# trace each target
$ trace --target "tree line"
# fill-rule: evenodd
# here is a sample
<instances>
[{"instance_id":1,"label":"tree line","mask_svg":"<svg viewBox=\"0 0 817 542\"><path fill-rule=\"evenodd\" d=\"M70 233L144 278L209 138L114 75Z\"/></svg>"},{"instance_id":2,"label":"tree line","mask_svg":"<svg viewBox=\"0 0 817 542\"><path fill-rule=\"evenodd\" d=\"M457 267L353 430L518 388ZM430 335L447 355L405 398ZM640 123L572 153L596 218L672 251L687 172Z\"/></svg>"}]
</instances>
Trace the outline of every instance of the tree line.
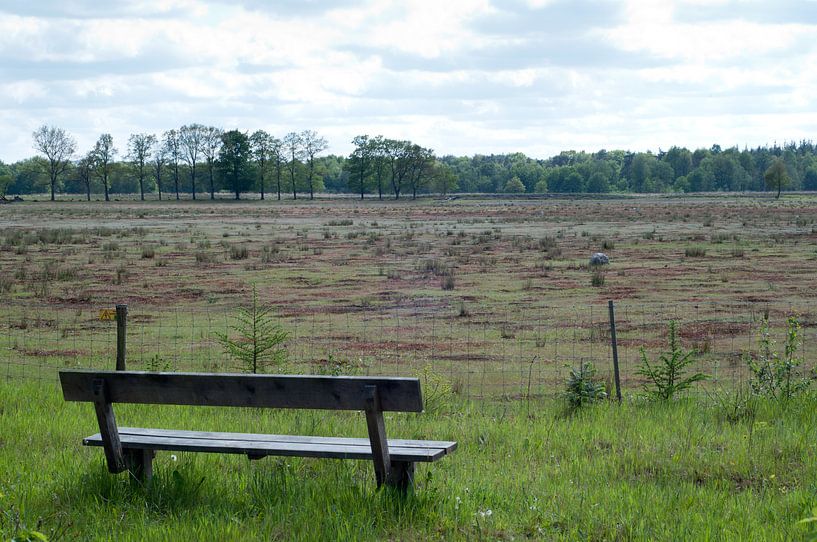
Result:
<instances>
[{"instance_id":1,"label":"tree line","mask_svg":"<svg viewBox=\"0 0 817 542\"><path fill-rule=\"evenodd\" d=\"M259 129L251 133L192 124L158 134L132 133L121 153L110 134L101 134L93 147L78 155L75 140L64 129L44 125L31 135L36 156L7 165L0 162L0 196L49 192L53 201L58 193L104 196L108 202L111 193L153 195L159 198L213 198L224 189L240 199L242 193L255 192L264 200L270 193L279 199L322 192L345 193L379 198L428 193L642 193L777 190L817 190L817 149L811 141L747 149L713 147L691 151L679 146L658 153L602 150L594 153L566 151L547 159L535 159L519 153L465 157L435 156L433 150L409 141L360 134L351 141L355 149L347 156L322 155L328 148L327 140L314 131L291 132L279 138Z\"/></svg>"}]
</instances>

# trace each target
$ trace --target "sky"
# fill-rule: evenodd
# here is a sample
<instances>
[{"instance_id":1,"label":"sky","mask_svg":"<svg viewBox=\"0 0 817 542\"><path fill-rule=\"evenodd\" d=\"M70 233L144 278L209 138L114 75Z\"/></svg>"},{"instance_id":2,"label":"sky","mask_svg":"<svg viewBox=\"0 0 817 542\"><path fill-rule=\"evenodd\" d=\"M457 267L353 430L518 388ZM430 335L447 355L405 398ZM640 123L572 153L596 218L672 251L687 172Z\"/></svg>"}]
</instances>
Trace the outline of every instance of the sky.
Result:
<instances>
[{"instance_id":1,"label":"sky","mask_svg":"<svg viewBox=\"0 0 817 542\"><path fill-rule=\"evenodd\" d=\"M237 0L0 0L0 160L8 163L34 155L31 133L42 124L62 127L77 140L77 154L87 152L102 132L111 133L122 157L130 133L157 133L192 122L251 132L260 128L280 137L291 131L315 130L329 141L328 153L349 154L354 135L366 134L411 140L445 156L519 152L542 159L566 150L665 150L671 147L754 146L817 138L817 0L563 0L377 0L369 2L338 0Z\"/></svg>"}]
</instances>

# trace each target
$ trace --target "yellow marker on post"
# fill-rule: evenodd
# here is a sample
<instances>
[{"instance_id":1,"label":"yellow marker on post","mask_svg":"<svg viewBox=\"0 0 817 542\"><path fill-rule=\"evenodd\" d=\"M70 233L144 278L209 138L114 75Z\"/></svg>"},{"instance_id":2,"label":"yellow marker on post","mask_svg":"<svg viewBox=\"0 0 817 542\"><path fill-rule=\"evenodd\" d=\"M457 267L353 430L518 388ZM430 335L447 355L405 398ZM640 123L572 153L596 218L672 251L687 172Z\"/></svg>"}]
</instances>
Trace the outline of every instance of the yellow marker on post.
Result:
<instances>
[{"instance_id":1,"label":"yellow marker on post","mask_svg":"<svg viewBox=\"0 0 817 542\"><path fill-rule=\"evenodd\" d=\"M111 321L116 320L116 313L115 309L101 309L99 312L99 320L106 321Z\"/></svg>"}]
</instances>

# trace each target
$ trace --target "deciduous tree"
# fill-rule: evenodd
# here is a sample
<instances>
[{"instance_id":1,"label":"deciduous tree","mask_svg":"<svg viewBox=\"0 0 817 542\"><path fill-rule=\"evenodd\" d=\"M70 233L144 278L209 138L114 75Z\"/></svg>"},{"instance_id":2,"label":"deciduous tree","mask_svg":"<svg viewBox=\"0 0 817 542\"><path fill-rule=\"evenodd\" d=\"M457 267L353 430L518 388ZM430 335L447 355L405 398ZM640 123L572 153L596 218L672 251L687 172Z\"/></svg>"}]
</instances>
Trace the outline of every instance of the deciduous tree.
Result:
<instances>
[{"instance_id":1,"label":"deciduous tree","mask_svg":"<svg viewBox=\"0 0 817 542\"><path fill-rule=\"evenodd\" d=\"M144 202L144 184L146 164L150 161L152 150L157 141L156 135L142 133L140 134L132 134L129 139L128 143L129 155L138 173L138 178L140 193L140 199Z\"/></svg>"},{"instance_id":2,"label":"deciduous tree","mask_svg":"<svg viewBox=\"0 0 817 542\"><path fill-rule=\"evenodd\" d=\"M192 200L196 200L196 169L201 157L207 130L202 124L194 124L182 126L179 132L179 142L181 147L182 155L189 168L191 178Z\"/></svg>"},{"instance_id":3,"label":"deciduous tree","mask_svg":"<svg viewBox=\"0 0 817 542\"><path fill-rule=\"evenodd\" d=\"M155 144L155 148L153 154L152 166L154 178L156 183L158 194L159 201L162 201L163 175L167 162L167 149L165 143L156 141Z\"/></svg>"},{"instance_id":4,"label":"deciduous tree","mask_svg":"<svg viewBox=\"0 0 817 542\"><path fill-rule=\"evenodd\" d=\"M781 158L776 158L765 172L764 177L767 186L777 190L776 199L779 199L783 187L789 184L790 180L785 163Z\"/></svg>"},{"instance_id":5,"label":"deciduous tree","mask_svg":"<svg viewBox=\"0 0 817 542\"><path fill-rule=\"evenodd\" d=\"M109 189L110 187L109 178L113 165L115 157L118 151L114 146L111 134L104 133L99 138L92 151L94 169L104 188L104 197L106 202L110 201L109 196Z\"/></svg>"},{"instance_id":6,"label":"deciduous tree","mask_svg":"<svg viewBox=\"0 0 817 542\"><path fill-rule=\"evenodd\" d=\"M304 130L300 135L302 143L303 154L307 163L307 183L310 194L310 199L314 199L314 189L315 157L328 148L328 144L325 138L319 136L316 131L308 130Z\"/></svg>"},{"instance_id":7,"label":"deciduous tree","mask_svg":"<svg viewBox=\"0 0 817 542\"><path fill-rule=\"evenodd\" d=\"M253 157L257 164L258 185L260 192L260 199L265 200L265 183L267 170L271 157L273 142L273 138L270 134L263 130L257 130L249 137Z\"/></svg>"},{"instance_id":8,"label":"deciduous tree","mask_svg":"<svg viewBox=\"0 0 817 542\"><path fill-rule=\"evenodd\" d=\"M223 130L212 126L205 128L204 135L202 142L202 153L205 158L208 172L210 195L211 200L215 200L215 177L214 172L219 150L222 143Z\"/></svg>"},{"instance_id":9,"label":"deciduous tree","mask_svg":"<svg viewBox=\"0 0 817 542\"><path fill-rule=\"evenodd\" d=\"M93 176L94 162L94 157L92 152L90 152L77 162L77 169L76 167L77 176L84 187L86 192L87 201L91 201L91 189Z\"/></svg>"},{"instance_id":10,"label":"deciduous tree","mask_svg":"<svg viewBox=\"0 0 817 542\"><path fill-rule=\"evenodd\" d=\"M175 186L176 200L180 200L180 185L179 187L180 176L179 165L182 158L182 151L179 132L175 128L164 133L163 137L164 151L170 166Z\"/></svg>"},{"instance_id":11,"label":"deciduous tree","mask_svg":"<svg viewBox=\"0 0 817 542\"><path fill-rule=\"evenodd\" d=\"M222 144L218 158L217 167L226 186L235 193L235 200L240 199L240 193L249 189L252 184L252 177L250 169L250 163L252 152L248 136L244 133L237 130L229 130L222 135Z\"/></svg>"},{"instance_id":12,"label":"deciduous tree","mask_svg":"<svg viewBox=\"0 0 817 542\"><path fill-rule=\"evenodd\" d=\"M48 167L47 172L49 176L51 201L55 201L55 194L59 176L65 171L69 164L71 157L75 151L76 145L75 140L61 128L43 125L32 134L34 142L34 149L46 156Z\"/></svg>"},{"instance_id":13,"label":"deciduous tree","mask_svg":"<svg viewBox=\"0 0 817 542\"><path fill-rule=\"evenodd\" d=\"M290 178L293 195L293 199L297 199L297 190L295 173L299 162L303 155L303 143L300 134L294 132L290 132L284 137L283 144L287 154L287 168L290 174Z\"/></svg>"},{"instance_id":14,"label":"deciduous tree","mask_svg":"<svg viewBox=\"0 0 817 542\"><path fill-rule=\"evenodd\" d=\"M346 168L349 173L349 189L359 193L362 200L364 196L368 189L368 180L371 173L371 169L373 156L373 149L370 139L368 135L358 135L351 141L356 147L349 156L346 163Z\"/></svg>"}]
</instances>

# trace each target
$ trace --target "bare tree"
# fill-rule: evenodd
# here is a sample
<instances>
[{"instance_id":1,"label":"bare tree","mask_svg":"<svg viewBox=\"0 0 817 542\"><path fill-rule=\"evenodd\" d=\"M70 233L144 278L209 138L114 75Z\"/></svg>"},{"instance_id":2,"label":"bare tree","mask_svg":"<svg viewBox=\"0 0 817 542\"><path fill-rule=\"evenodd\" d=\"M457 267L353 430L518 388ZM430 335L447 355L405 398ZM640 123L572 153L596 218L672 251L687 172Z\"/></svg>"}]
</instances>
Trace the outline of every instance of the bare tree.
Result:
<instances>
[{"instance_id":1,"label":"bare tree","mask_svg":"<svg viewBox=\"0 0 817 542\"><path fill-rule=\"evenodd\" d=\"M177 130L173 129L164 133L163 138L164 149L168 161L172 168L173 178L175 186L176 200L180 200L179 177L179 163L181 159L181 147L179 133Z\"/></svg>"},{"instance_id":2,"label":"bare tree","mask_svg":"<svg viewBox=\"0 0 817 542\"><path fill-rule=\"evenodd\" d=\"M196 167L199 160L206 135L207 128L200 124L182 125L179 134L179 141L181 146L182 154L184 159L190 167L191 182L192 188L192 199L196 200Z\"/></svg>"},{"instance_id":3,"label":"bare tree","mask_svg":"<svg viewBox=\"0 0 817 542\"><path fill-rule=\"evenodd\" d=\"M167 150L164 143L154 142L155 147L152 163L154 178L156 182L158 193L158 197L161 202L162 198L162 177L167 161Z\"/></svg>"},{"instance_id":4,"label":"bare tree","mask_svg":"<svg viewBox=\"0 0 817 542\"><path fill-rule=\"evenodd\" d=\"M253 155L258 165L258 177L260 193L260 199L264 201L265 195L265 180L266 170L271 157L273 137L264 130L258 130L250 136L250 143Z\"/></svg>"},{"instance_id":5,"label":"bare tree","mask_svg":"<svg viewBox=\"0 0 817 542\"><path fill-rule=\"evenodd\" d=\"M287 168L290 174L291 186L293 193L293 199L297 199L297 192L295 176L295 172L299 160L303 155L301 135L295 132L290 132L284 137L283 144L288 156Z\"/></svg>"},{"instance_id":6,"label":"bare tree","mask_svg":"<svg viewBox=\"0 0 817 542\"><path fill-rule=\"evenodd\" d=\"M55 193L59 175L63 173L69 165L71 157L75 151L76 145L75 140L61 128L43 125L32 134L34 142L34 149L45 155L48 165L48 172L50 183L51 201L55 201Z\"/></svg>"},{"instance_id":7,"label":"bare tree","mask_svg":"<svg viewBox=\"0 0 817 542\"><path fill-rule=\"evenodd\" d=\"M217 156L222 144L222 140L223 130L215 127L207 127L204 132L202 143L201 151L206 161L209 177L210 196L211 200L215 199L214 193L215 193L214 173Z\"/></svg>"},{"instance_id":8,"label":"bare tree","mask_svg":"<svg viewBox=\"0 0 817 542\"><path fill-rule=\"evenodd\" d=\"M156 135L143 133L141 134L132 134L129 139L128 144L129 156L138 172L138 176L141 200L144 201L144 184L146 164L150 161L152 150L157 141Z\"/></svg>"},{"instance_id":9,"label":"bare tree","mask_svg":"<svg viewBox=\"0 0 817 542\"><path fill-rule=\"evenodd\" d=\"M99 138L92 151L94 168L103 185L105 201L109 201L109 177L117 150L113 145L113 140L111 134L103 133Z\"/></svg>"},{"instance_id":10,"label":"bare tree","mask_svg":"<svg viewBox=\"0 0 817 542\"><path fill-rule=\"evenodd\" d=\"M314 188L313 184L314 172L314 163L316 155L322 152L328 148L328 144L325 138L318 136L317 132L310 130L304 130L301 135L303 154L307 162L308 172L307 177L310 194L310 199L314 199Z\"/></svg>"}]
</instances>

